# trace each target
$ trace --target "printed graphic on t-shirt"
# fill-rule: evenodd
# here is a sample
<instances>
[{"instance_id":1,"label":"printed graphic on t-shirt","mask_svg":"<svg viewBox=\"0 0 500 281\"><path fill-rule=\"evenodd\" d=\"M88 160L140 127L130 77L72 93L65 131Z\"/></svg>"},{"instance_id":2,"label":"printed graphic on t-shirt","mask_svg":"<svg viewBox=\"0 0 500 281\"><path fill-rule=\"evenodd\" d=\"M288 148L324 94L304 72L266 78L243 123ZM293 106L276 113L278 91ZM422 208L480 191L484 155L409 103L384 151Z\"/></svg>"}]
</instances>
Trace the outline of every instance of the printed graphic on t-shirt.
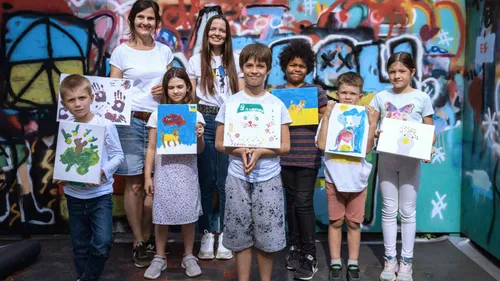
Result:
<instances>
[{"instance_id":1,"label":"printed graphic on t-shirt","mask_svg":"<svg viewBox=\"0 0 500 281\"><path fill-rule=\"evenodd\" d=\"M388 118L402 120L406 121L414 108L414 104L408 104L398 109L395 105L388 101L388 102L385 103L386 112L387 110L386 117Z\"/></svg>"},{"instance_id":2,"label":"printed graphic on t-shirt","mask_svg":"<svg viewBox=\"0 0 500 281\"><path fill-rule=\"evenodd\" d=\"M219 93L223 94L225 90L225 78L226 76L224 68L221 64L218 68L214 68L212 69L214 77L218 82L220 90L219 89Z\"/></svg>"}]
</instances>

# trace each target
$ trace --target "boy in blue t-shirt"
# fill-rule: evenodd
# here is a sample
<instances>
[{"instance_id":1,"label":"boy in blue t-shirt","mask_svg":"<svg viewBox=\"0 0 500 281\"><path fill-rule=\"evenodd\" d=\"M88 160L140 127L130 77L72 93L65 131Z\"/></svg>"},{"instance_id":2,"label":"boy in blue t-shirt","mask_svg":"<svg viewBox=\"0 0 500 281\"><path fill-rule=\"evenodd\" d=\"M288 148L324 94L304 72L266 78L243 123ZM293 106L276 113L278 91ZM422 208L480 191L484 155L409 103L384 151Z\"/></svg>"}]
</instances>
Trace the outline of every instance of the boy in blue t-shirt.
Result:
<instances>
[{"instance_id":1,"label":"boy in blue t-shirt","mask_svg":"<svg viewBox=\"0 0 500 281\"><path fill-rule=\"evenodd\" d=\"M75 267L78 281L98 280L102 273L112 245L112 212L113 206L112 195L113 191L114 173L124 158L116 127L108 120L95 115L89 110L94 98L89 80L80 75L69 75L62 82L60 86L60 93L63 105L75 118L75 122L105 126L105 137L101 163L101 184L83 184L54 180L56 184L63 186L68 207L70 232L73 249Z\"/></svg>"},{"instance_id":2,"label":"boy in blue t-shirt","mask_svg":"<svg viewBox=\"0 0 500 281\"><path fill-rule=\"evenodd\" d=\"M246 46L241 52L239 64L244 74L245 89L229 97L220 109L216 119L218 123L216 134L216 147L218 151L229 154L229 161L228 174L226 182L226 193L225 224L223 245L230 250L235 251L236 264L238 280L243 281L250 280L250 275L252 256L252 247L256 247L261 281L270 281L273 262L273 253L279 251L285 247L284 201L280 173L281 169L279 156L288 153L290 149L289 125L292 121L290 116L283 102L264 89L265 78L269 74L272 61L271 50L263 44L255 43ZM223 147L226 110L226 106L230 103L245 104L240 106L239 110L249 112L258 111L262 108L262 104L278 104L281 112L281 144L279 149L232 147Z\"/></svg>"}]
</instances>

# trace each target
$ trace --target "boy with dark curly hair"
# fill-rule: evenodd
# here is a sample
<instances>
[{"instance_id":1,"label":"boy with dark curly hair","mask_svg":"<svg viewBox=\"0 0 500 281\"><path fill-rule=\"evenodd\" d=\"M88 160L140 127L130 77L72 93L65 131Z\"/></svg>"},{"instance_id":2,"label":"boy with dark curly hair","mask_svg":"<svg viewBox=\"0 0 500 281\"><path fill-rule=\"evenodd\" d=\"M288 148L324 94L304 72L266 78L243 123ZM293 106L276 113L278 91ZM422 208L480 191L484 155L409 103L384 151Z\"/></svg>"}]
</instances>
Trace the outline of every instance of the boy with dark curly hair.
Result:
<instances>
[{"instance_id":1,"label":"boy with dark curly hair","mask_svg":"<svg viewBox=\"0 0 500 281\"><path fill-rule=\"evenodd\" d=\"M290 127L290 140L291 146L289 154L281 156L281 163L282 168L281 175L286 192L286 202L289 236L289 249L286 259L286 265L289 270L296 270L295 278L302 280L311 280L318 268L318 263L316 257L315 239L316 223L313 202L314 189L319 168L321 167L321 158L322 152L315 146L315 136L318 126L314 125ZM328 100L324 90L319 86L305 82L306 75L314 69L314 54L311 44L304 40L294 38L279 55L280 65L285 75L286 84L276 87L280 88L296 88L317 87L318 96L319 121L326 108Z\"/></svg>"}]
</instances>

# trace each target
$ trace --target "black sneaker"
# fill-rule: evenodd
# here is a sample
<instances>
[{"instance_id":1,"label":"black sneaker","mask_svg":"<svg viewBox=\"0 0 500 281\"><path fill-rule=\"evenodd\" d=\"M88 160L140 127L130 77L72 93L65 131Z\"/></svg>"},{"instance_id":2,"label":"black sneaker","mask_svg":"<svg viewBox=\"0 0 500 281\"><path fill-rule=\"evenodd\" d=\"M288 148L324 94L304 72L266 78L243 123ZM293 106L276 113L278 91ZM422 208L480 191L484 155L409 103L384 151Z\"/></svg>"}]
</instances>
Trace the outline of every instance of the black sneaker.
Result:
<instances>
[{"instance_id":1,"label":"black sneaker","mask_svg":"<svg viewBox=\"0 0 500 281\"><path fill-rule=\"evenodd\" d=\"M144 242L141 242L137 244L133 250L133 260L135 264L136 267L140 268L149 266L151 260L148 255L147 250L143 243Z\"/></svg>"},{"instance_id":2,"label":"black sneaker","mask_svg":"<svg viewBox=\"0 0 500 281\"><path fill-rule=\"evenodd\" d=\"M311 280L318 269L318 262L312 255L308 254L306 255L301 257L300 261L300 265L296 272L294 279L305 280Z\"/></svg>"},{"instance_id":3,"label":"black sneaker","mask_svg":"<svg viewBox=\"0 0 500 281\"><path fill-rule=\"evenodd\" d=\"M348 266L347 275L347 280L350 281L360 281L361 279L360 275L360 271L358 265L350 265Z\"/></svg>"},{"instance_id":4,"label":"black sneaker","mask_svg":"<svg viewBox=\"0 0 500 281\"><path fill-rule=\"evenodd\" d=\"M299 267L300 253L296 246L291 246L286 257L286 266L288 270L295 270Z\"/></svg>"},{"instance_id":5,"label":"black sneaker","mask_svg":"<svg viewBox=\"0 0 500 281\"><path fill-rule=\"evenodd\" d=\"M153 234L151 234L148 241L145 242L145 246L148 253L152 253L156 254L156 250L155 237Z\"/></svg>"},{"instance_id":6,"label":"black sneaker","mask_svg":"<svg viewBox=\"0 0 500 281\"><path fill-rule=\"evenodd\" d=\"M330 266L329 273L329 281L341 281L342 279L342 266L338 264L334 264Z\"/></svg>"}]
</instances>

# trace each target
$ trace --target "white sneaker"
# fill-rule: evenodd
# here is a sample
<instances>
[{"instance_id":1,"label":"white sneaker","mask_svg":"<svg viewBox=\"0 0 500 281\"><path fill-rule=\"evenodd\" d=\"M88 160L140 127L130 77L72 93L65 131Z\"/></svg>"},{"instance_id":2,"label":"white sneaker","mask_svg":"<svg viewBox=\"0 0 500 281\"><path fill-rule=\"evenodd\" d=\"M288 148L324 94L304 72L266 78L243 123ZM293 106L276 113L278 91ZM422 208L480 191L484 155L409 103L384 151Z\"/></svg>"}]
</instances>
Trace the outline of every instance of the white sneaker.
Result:
<instances>
[{"instance_id":1,"label":"white sneaker","mask_svg":"<svg viewBox=\"0 0 500 281\"><path fill-rule=\"evenodd\" d=\"M380 281L396 281L396 273L398 270L398 265L397 261L395 257L388 256L384 256L385 262L385 266L383 271L381 272L380 277Z\"/></svg>"},{"instance_id":2,"label":"white sneaker","mask_svg":"<svg viewBox=\"0 0 500 281\"><path fill-rule=\"evenodd\" d=\"M399 269L397 279L397 281L413 281L412 276L412 259L410 258L402 258L400 261L399 265Z\"/></svg>"},{"instance_id":3,"label":"white sneaker","mask_svg":"<svg viewBox=\"0 0 500 281\"><path fill-rule=\"evenodd\" d=\"M232 258L233 256L232 251L224 247L222 241L223 243L223 234L222 232L219 236L218 241L218 246L216 256L217 259L227 260Z\"/></svg>"},{"instance_id":4,"label":"white sneaker","mask_svg":"<svg viewBox=\"0 0 500 281\"><path fill-rule=\"evenodd\" d=\"M186 275L190 277L195 277L201 275L202 272L200 267L197 262L198 260L197 258L190 254L184 257L183 257L181 265L185 270Z\"/></svg>"},{"instance_id":5,"label":"white sneaker","mask_svg":"<svg viewBox=\"0 0 500 281\"><path fill-rule=\"evenodd\" d=\"M157 279L161 274L161 272L167 268L167 259L161 256L155 255L154 259L152 260L150 265L144 274L144 278L149 279Z\"/></svg>"},{"instance_id":6,"label":"white sneaker","mask_svg":"<svg viewBox=\"0 0 500 281\"><path fill-rule=\"evenodd\" d=\"M197 256L201 259L205 259L205 260L214 258L214 241L215 243L214 235L206 230L205 229L204 234L201 240L201 245L200 250Z\"/></svg>"}]
</instances>

